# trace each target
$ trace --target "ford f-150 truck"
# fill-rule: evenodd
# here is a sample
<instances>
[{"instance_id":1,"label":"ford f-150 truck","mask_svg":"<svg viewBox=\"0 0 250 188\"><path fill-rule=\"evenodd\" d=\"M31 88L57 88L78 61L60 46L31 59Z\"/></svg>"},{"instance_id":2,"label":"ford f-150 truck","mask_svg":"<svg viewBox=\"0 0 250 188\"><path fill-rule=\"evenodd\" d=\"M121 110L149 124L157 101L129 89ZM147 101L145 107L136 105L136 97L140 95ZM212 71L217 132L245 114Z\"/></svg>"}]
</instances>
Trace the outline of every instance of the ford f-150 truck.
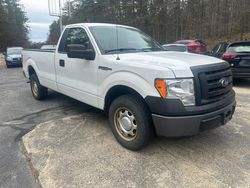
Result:
<instances>
[{"instance_id":1,"label":"ford f-150 truck","mask_svg":"<svg viewBox=\"0 0 250 188\"><path fill-rule=\"evenodd\" d=\"M111 129L115 137L122 146L132 150L138 150L144 148L155 135L171 137L193 136L205 130L224 125L231 119L236 107L235 94L232 88L232 73L228 63L216 58L202 55L177 52L167 52L155 41L147 35L135 28L127 26L107 24L89 23L84 23L66 26L57 46L57 50L23 50L23 70L26 77L30 79L31 90L35 99L40 100L45 99L48 93L48 89L54 90L97 108L108 112Z\"/></svg>"}]
</instances>

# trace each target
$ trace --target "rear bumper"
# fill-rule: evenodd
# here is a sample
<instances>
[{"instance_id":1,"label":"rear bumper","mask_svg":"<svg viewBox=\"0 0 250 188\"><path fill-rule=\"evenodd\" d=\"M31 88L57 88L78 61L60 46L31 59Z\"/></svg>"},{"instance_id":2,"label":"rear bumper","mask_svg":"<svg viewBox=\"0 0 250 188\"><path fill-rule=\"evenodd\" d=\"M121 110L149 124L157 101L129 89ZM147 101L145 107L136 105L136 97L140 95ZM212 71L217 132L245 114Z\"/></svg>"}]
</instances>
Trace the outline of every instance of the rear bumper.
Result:
<instances>
[{"instance_id":1,"label":"rear bumper","mask_svg":"<svg viewBox=\"0 0 250 188\"><path fill-rule=\"evenodd\" d=\"M227 106L216 111L200 115L180 116L171 117L158 115L154 114L152 116L156 132L158 136L173 137L193 136L205 130L215 128L224 125L229 121L230 121L234 113L236 107L236 103L234 100L234 102Z\"/></svg>"},{"instance_id":2,"label":"rear bumper","mask_svg":"<svg viewBox=\"0 0 250 188\"><path fill-rule=\"evenodd\" d=\"M232 68L233 77L236 78L250 78L250 68Z\"/></svg>"}]
</instances>

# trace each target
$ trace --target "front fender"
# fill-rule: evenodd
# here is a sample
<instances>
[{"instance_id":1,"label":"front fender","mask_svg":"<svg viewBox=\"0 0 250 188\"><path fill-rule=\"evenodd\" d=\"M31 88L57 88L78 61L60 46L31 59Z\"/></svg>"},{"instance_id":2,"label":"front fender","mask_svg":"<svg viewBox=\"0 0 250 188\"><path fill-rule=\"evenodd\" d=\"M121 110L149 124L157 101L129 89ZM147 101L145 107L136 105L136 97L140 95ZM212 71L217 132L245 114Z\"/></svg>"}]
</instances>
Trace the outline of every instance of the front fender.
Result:
<instances>
[{"instance_id":1,"label":"front fender","mask_svg":"<svg viewBox=\"0 0 250 188\"><path fill-rule=\"evenodd\" d=\"M121 71L123 72L116 72L110 75L103 80L99 87L99 93L98 91L99 97L99 104L100 108L104 108L104 100L109 90L115 86L125 86L130 88L134 90L144 98L147 96L160 96L158 92L155 88L154 85L154 81L153 79L149 81L144 79L139 75L131 72L125 71L127 72Z\"/></svg>"}]
</instances>

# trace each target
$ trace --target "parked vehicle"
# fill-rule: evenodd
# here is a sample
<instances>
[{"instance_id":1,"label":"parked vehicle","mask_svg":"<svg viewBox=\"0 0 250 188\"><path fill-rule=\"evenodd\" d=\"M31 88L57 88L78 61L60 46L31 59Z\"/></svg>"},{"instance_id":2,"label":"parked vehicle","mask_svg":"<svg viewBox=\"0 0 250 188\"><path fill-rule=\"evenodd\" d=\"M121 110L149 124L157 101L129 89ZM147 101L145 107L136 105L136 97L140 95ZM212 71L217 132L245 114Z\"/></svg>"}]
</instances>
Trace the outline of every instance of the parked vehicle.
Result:
<instances>
[{"instance_id":1,"label":"parked vehicle","mask_svg":"<svg viewBox=\"0 0 250 188\"><path fill-rule=\"evenodd\" d=\"M195 135L202 131L226 124L232 117L236 106L235 93L232 88L232 74L228 63L213 57L187 53L167 52L156 42L138 29L126 26L108 24L86 23L66 26L55 51L33 50L23 50L24 63L23 68L25 76L30 79L31 92L36 100L46 99L48 92L48 88L69 96L92 106L108 112L112 132L120 144L128 149L135 150L141 149L146 146L153 137L155 133L159 136L175 137Z\"/></svg>"},{"instance_id":2,"label":"parked vehicle","mask_svg":"<svg viewBox=\"0 0 250 188\"><path fill-rule=\"evenodd\" d=\"M216 45L211 52L211 55L222 59L228 62L230 65L232 69L234 79L235 78L250 78L250 41L244 41L242 42L223 42Z\"/></svg>"},{"instance_id":3,"label":"parked vehicle","mask_svg":"<svg viewBox=\"0 0 250 188\"><path fill-rule=\"evenodd\" d=\"M207 53L207 49L205 43L201 40L197 40L197 39L195 40L180 40L175 42L175 44L183 44L187 46L188 50L188 52L201 54L205 54Z\"/></svg>"},{"instance_id":4,"label":"parked vehicle","mask_svg":"<svg viewBox=\"0 0 250 188\"><path fill-rule=\"evenodd\" d=\"M56 50L56 45L44 45L40 48L43 50Z\"/></svg>"},{"instance_id":5,"label":"parked vehicle","mask_svg":"<svg viewBox=\"0 0 250 188\"><path fill-rule=\"evenodd\" d=\"M164 47L163 48L167 51L171 51L184 52L188 52L187 46L183 44L166 44L162 46Z\"/></svg>"},{"instance_id":6,"label":"parked vehicle","mask_svg":"<svg viewBox=\"0 0 250 188\"><path fill-rule=\"evenodd\" d=\"M10 47L9 49L8 47L6 53L4 53L5 57L6 64L7 68L10 68L12 66L22 66L22 52L23 48L21 47Z\"/></svg>"}]
</instances>

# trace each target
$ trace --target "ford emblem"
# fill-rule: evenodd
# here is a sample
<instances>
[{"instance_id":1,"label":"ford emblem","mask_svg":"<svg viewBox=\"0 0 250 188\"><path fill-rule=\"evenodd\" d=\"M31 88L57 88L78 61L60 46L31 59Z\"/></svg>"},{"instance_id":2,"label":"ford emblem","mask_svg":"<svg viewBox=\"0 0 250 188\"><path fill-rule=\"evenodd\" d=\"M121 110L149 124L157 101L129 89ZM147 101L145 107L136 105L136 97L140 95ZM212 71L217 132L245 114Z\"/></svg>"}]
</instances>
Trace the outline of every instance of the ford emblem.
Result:
<instances>
[{"instance_id":1,"label":"ford emblem","mask_svg":"<svg viewBox=\"0 0 250 188\"><path fill-rule=\"evenodd\" d=\"M221 85L223 88L224 88L228 86L229 84L229 80L227 78L223 78L219 81Z\"/></svg>"}]
</instances>

